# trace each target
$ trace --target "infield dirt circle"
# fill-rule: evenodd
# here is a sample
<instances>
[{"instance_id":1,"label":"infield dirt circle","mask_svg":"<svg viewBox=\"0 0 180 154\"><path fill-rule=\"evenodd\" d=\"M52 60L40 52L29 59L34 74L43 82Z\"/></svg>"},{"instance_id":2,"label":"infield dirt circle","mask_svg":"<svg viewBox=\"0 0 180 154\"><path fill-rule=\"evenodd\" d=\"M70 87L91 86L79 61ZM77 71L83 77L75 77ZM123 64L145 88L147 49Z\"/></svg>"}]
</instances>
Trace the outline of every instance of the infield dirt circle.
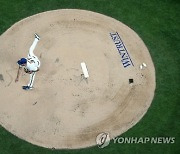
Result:
<instances>
[{"instance_id":1,"label":"infield dirt circle","mask_svg":"<svg viewBox=\"0 0 180 154\"><path fill-rule=\"evenodd\" d=\"M103 132L108 132L111 138L115 137L126 131L138 122L147 111L154 97L155 85L155 69L150 55L145 45L138 35L131 29L122 23L112 18L94 12L79 10L64 9L42 13L27 18L15 24L0 36L0 124L9 131L15 135L33 144L45 147L62 149L63 148L83 148L96 145L96 136ZM35 78L34 89L30 91L23 91L21 87L29 82L29 75L25 73L21 73L20 82L14 83L18 67L16 61L22 57L27 57L28 51L34 39L34 33L38 33L41 38L37 45L34 52L39 58L41 62L41 67ZM82 75L81 62L85 62L87 66L89 74L89 79L84 79ZM145 63L147 67L140 68L141 63ZM133 79L133 83L129 84L129 79ZM121 38L121 44L117 43Z\"/></svg>"}]
</instances>

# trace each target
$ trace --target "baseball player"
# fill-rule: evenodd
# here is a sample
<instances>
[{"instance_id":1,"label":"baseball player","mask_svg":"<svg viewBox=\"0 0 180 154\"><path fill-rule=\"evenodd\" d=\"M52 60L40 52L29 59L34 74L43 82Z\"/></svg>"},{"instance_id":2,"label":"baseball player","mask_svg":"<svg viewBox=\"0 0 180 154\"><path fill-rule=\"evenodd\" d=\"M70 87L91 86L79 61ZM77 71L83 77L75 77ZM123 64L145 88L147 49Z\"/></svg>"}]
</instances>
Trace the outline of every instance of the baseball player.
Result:
<instances>
[{"instance_id":1,"label":"baseball player","mask_svg":"<svg viewBox=\"0 0 180 154\"><path fill-rule=\"evenodd\" d=\"M31 46L29 50L28 57L26 58L21 58L21 59L17 61L17 63L19 66L16 79L15 78L15 82L18 82L20 73L23 67L24 67L24 71L30 75L30 80L27 86L23 86L21 87L25 90L29 90L33 88L33 85L35 77L36 72L39 71L40 66L40 62L37 56L35 56L33 52L37 44L40 39L40 38L37 34L33 34L35 35L35 38L32 45Z\"/></svg>"}]
</instances>

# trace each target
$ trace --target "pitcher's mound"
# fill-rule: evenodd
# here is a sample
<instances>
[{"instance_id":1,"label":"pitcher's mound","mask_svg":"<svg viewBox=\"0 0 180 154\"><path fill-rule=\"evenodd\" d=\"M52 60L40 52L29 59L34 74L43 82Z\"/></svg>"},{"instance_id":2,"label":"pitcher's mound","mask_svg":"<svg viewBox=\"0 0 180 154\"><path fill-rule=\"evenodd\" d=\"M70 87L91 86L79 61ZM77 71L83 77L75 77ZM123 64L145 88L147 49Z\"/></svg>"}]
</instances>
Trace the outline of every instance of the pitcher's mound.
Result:
<instances>
[{"instance_id":1,"label":"pitcher's mound","mask_svg":"<svg viewBox=\"0 0 180 154\"><path fill-rule=\"evenodd\" d=\"M82 148L96 145L96 136L103 132L108 132L112 138L121 134L126 131L138 122L146 112L150 105L154 96L155 84L155 69L150 55L146 47L143 42L135 32L120 22L116 20L106 16L88 11L78 10L57 10L43 13L29 17L15 24L0 37L0 108L0 124L16 136L34 144L50 148ZM26 57L30 46L34 38L34 33L38 33L41 38L34 52L39 58L41 62L41 67L35 78L34 89L30 91L21 90L21 86L26 85L29 80L29 75L23 72L18 83L14 83L18 67L16 63L19 58ZM84 78L81 66L81 62L85 62L89 74L89 78Z\"/></svg>"}]
</instances>

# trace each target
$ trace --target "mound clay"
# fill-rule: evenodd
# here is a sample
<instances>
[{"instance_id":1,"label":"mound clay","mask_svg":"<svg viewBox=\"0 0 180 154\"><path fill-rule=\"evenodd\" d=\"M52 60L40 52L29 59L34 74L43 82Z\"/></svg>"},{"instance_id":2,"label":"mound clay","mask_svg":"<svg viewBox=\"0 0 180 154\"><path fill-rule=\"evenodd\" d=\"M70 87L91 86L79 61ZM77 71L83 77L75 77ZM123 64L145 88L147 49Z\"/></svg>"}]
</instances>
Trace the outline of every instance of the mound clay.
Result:
<instances>
[{"instance_id":1,"label":"mound clay","mask_svg":"<svg viewBox=\"0 0 180 154\"><path fill-rule=\"evenodd\" d=\"M0 36L0 124L9 131L15 135L33 144L45 147L62 149L67 148L73 149L78 148L83 148L96 145L96 137L99 133L108 132L111 138L115 137L126 131L138 122L147 111L153 99L155 87L155 69L150 55L144 43L134 31L115 19L94 12L79 10L72 10L64 10L50 11L29 17L15 24ZM34 52L39 58L41 62L41 67L35 78L34 89L29 91L22 90L21 86L26 85L29 80L29 75L23 72L18 83L14 83L18 67L16 61L22 57L27 57L28 51L34 38L34 33L38 33L41 38ZM85 62L87 66L90 78L84 79L82 75L81 62ZM143 62L148 66L139 69ZM119 45L117 41L121 41Z\"/></svg>"}]
</instances>

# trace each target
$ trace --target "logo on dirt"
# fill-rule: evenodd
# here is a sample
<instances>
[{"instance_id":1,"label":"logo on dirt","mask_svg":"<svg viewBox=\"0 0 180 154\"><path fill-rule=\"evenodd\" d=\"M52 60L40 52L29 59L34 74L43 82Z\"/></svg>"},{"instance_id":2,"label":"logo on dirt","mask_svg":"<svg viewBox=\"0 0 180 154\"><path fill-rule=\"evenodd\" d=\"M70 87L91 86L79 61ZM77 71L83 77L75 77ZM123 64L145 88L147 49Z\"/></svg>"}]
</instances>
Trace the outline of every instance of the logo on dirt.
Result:
<instances>
[{"instance_id":1,"label":"logo on dirt","mask_svg":"<svg viewBox=\"0 0 180 154\"><path fill-rule=\"evenodd\" d=\"M100 133L96 138L96 142L99 148L103 148L109 145L110 141L110 138L109 133L105 132L107 133Z\"/></svg>"},{"instance_id":2,"label":"logo on dirt","mask_svg":"<svg viewBox=\"0 0 180 154\"><path fill-rule=\"evenodd\" d=\"M117 32L115 33L110 33L110 35L113 41L114 42L117 49L121 57L121 61L124 67L125 68L129 66L134 66L134 65L130 56L127 49L126 48L122 40Z\"/></svg>"}]
</instances>

